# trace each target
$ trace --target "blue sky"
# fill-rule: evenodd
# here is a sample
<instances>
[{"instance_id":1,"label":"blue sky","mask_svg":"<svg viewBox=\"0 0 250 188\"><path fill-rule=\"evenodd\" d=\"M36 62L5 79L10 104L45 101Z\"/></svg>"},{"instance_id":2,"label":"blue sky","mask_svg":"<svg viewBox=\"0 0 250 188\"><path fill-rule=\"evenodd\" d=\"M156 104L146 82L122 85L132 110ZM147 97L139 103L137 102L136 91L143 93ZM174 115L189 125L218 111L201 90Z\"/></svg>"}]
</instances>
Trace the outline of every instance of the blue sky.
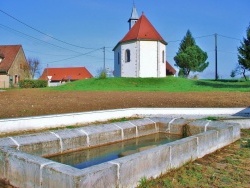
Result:
<instances>
[{"instance_id":1,"label":"blue sky","mask_svg":"<svg viewBox=\"0 0 250 188\"><path fill-rule=\"evenodd\" d=\"M44 68L49 67L53 67L86 66L94 76L104 66L103 47L106 47L105 53L106 57L105 62L108 69L113 70L113 54L112 49L123 37L128 31L128 20L130 16L133 5L133 0L67 0L24 0L20 1L12 0L0 1L0 44L21 44L25 52L27 58L38 58L41 63L41 73ZM188 29L192 32L197 44L208 53L209 66L203 73L199 73L199 77L204 78L214 78L215 70L214 34L218 32L218 73L221 78L229 78L231 70L236 66L237 60L237 49L240 45L240 42L246 34L246 29L250 22L250 0L177 0L173 1L165 0L154 0L149 1L141 0L134 0L139 16L143 12L165 40L168 42L167 49L167 59L173 66L175 62L173 58L178 50L179 45L186 33ZM16 19L42 32L40 33L15 20ZM54 40L51 36L62 41Z\"/></svg>"}]
</instances>

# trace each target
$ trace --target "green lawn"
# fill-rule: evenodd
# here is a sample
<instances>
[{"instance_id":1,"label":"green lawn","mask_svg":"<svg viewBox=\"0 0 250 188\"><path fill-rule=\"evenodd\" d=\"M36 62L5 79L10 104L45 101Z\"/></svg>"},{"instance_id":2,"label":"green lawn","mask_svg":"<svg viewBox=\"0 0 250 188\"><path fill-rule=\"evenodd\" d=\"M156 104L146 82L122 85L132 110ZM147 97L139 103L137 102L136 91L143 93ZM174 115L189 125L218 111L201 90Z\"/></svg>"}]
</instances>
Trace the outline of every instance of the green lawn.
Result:
<instances>
[{"instance_id":1,"label":"green lawn","mask_svg":"<svg viewBox=\"0 0 250 188\"><path fill-rule=\"evenodd\" d=\"M164 78L110 78L102 79L94 78L72 82L58 87L48 88L53 90L76 91L157 91L178 92L182 92L203 91L233 91L250 92L250 81L228 80L222 80L218 81L210 80L195 80L182 78L170 77Z\"/></svg>"}]
</instances>

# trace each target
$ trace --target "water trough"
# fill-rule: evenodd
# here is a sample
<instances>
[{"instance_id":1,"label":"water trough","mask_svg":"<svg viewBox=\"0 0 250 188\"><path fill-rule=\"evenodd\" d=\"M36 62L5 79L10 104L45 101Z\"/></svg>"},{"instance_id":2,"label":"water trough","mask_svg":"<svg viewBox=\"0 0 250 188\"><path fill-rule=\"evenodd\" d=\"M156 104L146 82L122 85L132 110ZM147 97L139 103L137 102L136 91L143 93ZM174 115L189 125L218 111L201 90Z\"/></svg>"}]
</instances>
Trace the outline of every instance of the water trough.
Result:
<instances>
[{"instance_id":1,"label":"water trough","mask_svg":"<svg viewBox=\"0 0 250 188\"><path fill-rule=\"evenodd\" d=\"M177 168L188 162L204 156L235 141L240 138L240 127L238 124L229 122L216 122L204 120L192 120L180 118L151 117L137 120L98 125L92 125L85 127L64 130L50 131L42 133L11 137L7 137L0 139L0 179L8 181L11 185L22 188L37 187L63 188L102 187L135 187L142 177L150 178L159 176L174 168ZM159 132L188 136L188 137L150 149L137 153L87 168L81 170L70 166L49 160L44 157L86 148L93 147L146 135L153 134Z\"/></svg>"}]
</instances>

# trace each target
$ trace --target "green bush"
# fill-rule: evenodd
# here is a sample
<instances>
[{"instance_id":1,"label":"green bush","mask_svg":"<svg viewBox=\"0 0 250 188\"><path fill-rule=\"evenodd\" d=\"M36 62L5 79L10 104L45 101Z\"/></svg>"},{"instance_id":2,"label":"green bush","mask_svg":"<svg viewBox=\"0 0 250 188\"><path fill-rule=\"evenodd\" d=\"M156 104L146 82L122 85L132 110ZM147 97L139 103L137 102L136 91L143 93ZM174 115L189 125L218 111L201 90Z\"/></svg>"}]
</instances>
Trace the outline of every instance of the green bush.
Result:
<instances>
[{"instance_id":1,"label":"green bush","mask_svg":"<svg viewBox=\"0 0 250 188\"><path fill-rule=\"evenodd\" d=\"M250 148L250 138L249 140L248 138L247 143L245 147Z\"/></svg>"},{"instance_id":2,"label":"green bush","mask_svg":"<svg viewBox=\"0 0 250 188\"><path fill-rule=\"evenodd\" d=\"M105 69L101 70L98 76L99 79L106 79L107 77L107 73Z\"/></svg>"},{"instance_id":3,"label":"green bush","mask_svg":"<svg viewBox=\"0 0 250 188\"><path fill-rule=\"evenodd\" d=\"M149 186L148 181L146 177L142 177L139 181L139 186L137 187L142 188L149 188Z\"/></svg>"},{"instance_id":4,"label":"green bush","mask_svg":"<svg viewBox=\"0 0 250 188\"><path fill-rule=\"evenodd\" d=\"M47 87L47 81L43 80L21 80L19 83L19 87L22 88L40 88Z\"/></svg>"}]
</instances>

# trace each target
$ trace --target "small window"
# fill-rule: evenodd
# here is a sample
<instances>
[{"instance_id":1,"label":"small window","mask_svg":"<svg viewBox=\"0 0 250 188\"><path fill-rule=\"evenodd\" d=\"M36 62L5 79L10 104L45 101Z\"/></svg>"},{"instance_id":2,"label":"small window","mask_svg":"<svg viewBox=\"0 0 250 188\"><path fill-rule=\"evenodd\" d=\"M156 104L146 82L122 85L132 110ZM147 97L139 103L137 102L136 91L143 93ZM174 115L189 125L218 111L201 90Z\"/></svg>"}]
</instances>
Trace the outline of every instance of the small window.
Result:
<instances>
[{"instance_id":1,"label":"small window","mask_svg":"<svg viewBox=\"0 0 250 188\"><path fill-rule=\"evenodd\" d=\"M162 63L165 63L165 51L163 49L162 54Z\"/></svg>"},{"instance_id":2,"label":"small window","mask_svg":"<svg viewBox=\"0 0 250 188\"><path fill-rule=\"evenodd\" d=\"M128 48L125 52L125 62L130 62L130 50Z\"/></svg>"}]
</instances>

